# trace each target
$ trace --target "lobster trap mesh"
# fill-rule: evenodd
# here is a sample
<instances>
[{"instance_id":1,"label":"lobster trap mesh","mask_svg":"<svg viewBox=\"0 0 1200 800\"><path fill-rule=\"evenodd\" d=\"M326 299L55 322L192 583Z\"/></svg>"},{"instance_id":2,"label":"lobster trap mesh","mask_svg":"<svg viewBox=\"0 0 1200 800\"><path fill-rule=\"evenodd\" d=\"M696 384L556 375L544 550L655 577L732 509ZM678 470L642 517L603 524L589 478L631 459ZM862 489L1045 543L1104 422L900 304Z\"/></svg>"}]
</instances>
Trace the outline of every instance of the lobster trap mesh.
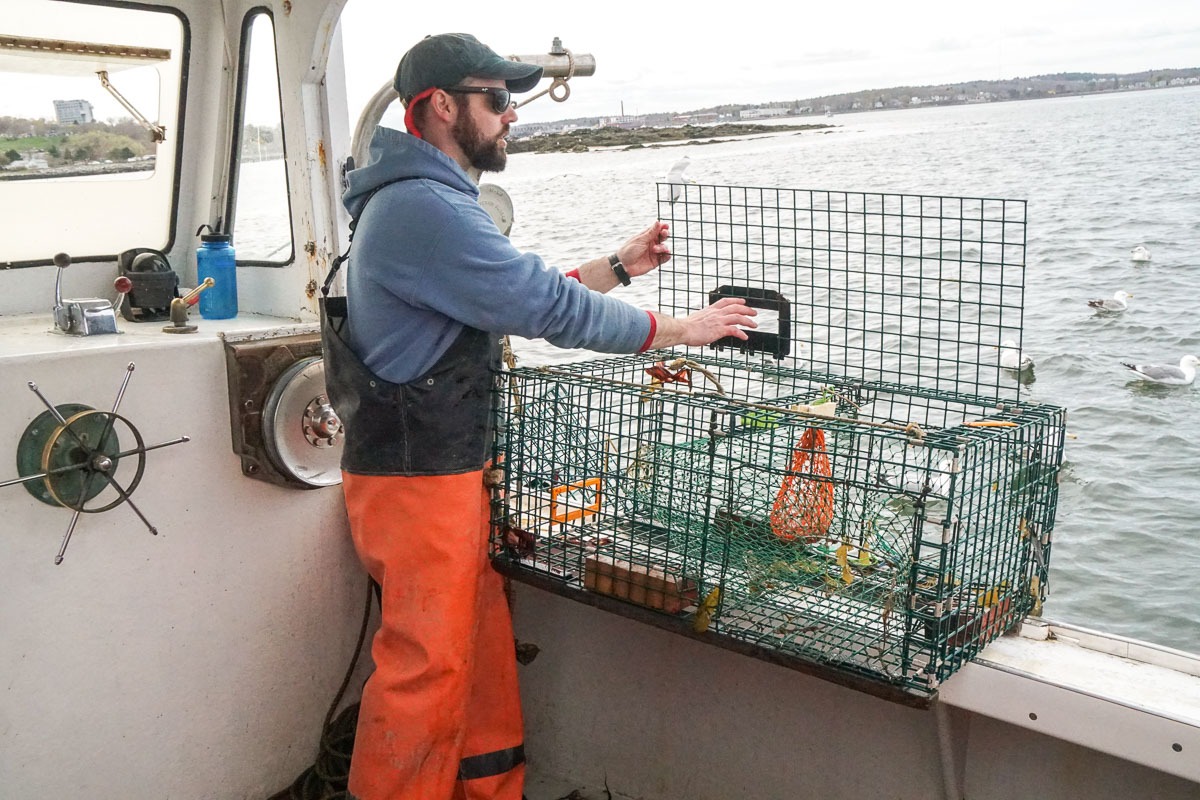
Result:
<instances>
[{"instance_id":1,"label":"lobster trap mesh","mask_svg":"<svg viewBox=\"0 0 1200 800\"><path fill-rule=\"evenodd\" d=\"M1061 408L1019 402L1020 381L997 367L994 344L1019 333L1024 237L1023 203L689 186L659 207L672 226L674 260L659 270L661 308L680 317L721 296L740 296L757 306L767 322L748 341L502 372L496 393L497 461L504 466L503 484L493 496L493 525L498 561L568 592L592 592L678 619L679 626L926 696L985 645L1040 605L1044 598L1065 426ZM933 274L940 275L936 298L923 296Z\"/></svg>"},{"instance_id":2,"label":"lobster trap mesh","mask_svg":"<svg viewBox=\"0 0 1200 800\"><path fill-rule=\"evenodd\" d=\"M760 327L747 345L735 339L722 340L716 347L752 356L756 353L785 358L805 369L870 380L885 380L982 396L1016 398L1031 375L999 366L1003 345L1020 349L1023 318L1027 204L1016 200L700 185L659 184L658 214L670 227L674 258L660 269L659 310L682 317L720 296L742 296L758 307Z\"/></svg>"},{"instance_id":3,"label":"lobster trap mesh","mask_svg":"<svg viewBox=\"0 0 1200 800\"><path fill-rule=\"evenodd\" d=\"M869 382L835 388L820 376L793 371L784 382L712 359L657 353L549 368L516 369L507 376L500 451L508 467L494 517L504 560L575 588L591 590L678 617L717 634L928 693L982 647L1034 608L1044 595L1064 423L1062 410L1044 406L1001 407L979 399ZM697 367L722 383L772 384L783 393L748 403L718 394ZM657 382L654 372L690 371L691 385ZM560 409L549 426L539 408L549 399ZM535 544L530 552L507 546L517 533ZM573 464L552 464L555 454L571 455Z\"/></svg>"}]
</instances>

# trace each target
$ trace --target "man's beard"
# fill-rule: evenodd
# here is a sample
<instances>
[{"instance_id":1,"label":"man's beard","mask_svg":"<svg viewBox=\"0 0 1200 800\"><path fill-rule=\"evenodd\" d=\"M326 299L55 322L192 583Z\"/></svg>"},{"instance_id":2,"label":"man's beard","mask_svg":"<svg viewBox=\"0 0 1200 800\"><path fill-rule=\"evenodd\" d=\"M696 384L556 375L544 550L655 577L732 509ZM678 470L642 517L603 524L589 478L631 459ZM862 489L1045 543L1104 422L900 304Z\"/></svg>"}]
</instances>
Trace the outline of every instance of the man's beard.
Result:
<instances>
[{"instance_id":1,"label":"man's beard","mask_svg":"<svg viewBox=\"0 0 1200 800\"><path fill-rule=\"evenodd\" d=\"M452 129L455 140L466 156L471 166L481 171L494 172L502 172L506 165L507 154L499 139L489 140L481 135L470 113L460 113Z\"/></svg>"}]
</instances>

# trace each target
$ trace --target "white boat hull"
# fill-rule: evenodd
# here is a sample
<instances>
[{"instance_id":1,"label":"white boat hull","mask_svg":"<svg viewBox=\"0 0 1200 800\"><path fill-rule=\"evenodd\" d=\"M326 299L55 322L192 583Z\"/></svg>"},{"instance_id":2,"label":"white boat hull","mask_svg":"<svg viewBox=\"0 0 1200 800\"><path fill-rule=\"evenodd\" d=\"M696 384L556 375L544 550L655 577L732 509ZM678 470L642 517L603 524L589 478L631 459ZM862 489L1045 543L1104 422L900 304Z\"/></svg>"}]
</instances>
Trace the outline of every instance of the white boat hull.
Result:
<instances>
[{"instance_id":1,"label":"white boat hull","mask_svg":"<svg viewBox=\"0 0 1200 800\"><path fill-rule=\"evenodd\" d=\"M4 631L0 668L5 697L0 715L0 774L6 798L262 798L288 784L314 757L322 720L351 658L367 586L350 544L340 489L295 490L246 479L231 445L223 345L213 332L169 339L137 334L69 340L36 323L5 326L0 343L42 338L52 353L0 351L0 377L9 434L0 438L0 479L15 478L17 436L45 408L25 384L32 380L52 403L80 403L109 411L128 362L137 364L119 412L133 422L149 445L187 434L192 441L147 453L147 473L131 499L160 532L154 537L127 505L81 517L61 565L53 562L72 512L44 504L17 485L1 490L0 560L5 570L0 629Z\"/></svg>"},{"instance_id":2,"label":"white boat hull","mask_svg":"<svg viewBox=\"0 0 1200 800\"><path fill-rule=\"evenodd\" d=\"M521 671L533 800L561 797L572 782L602 796L606 784L616 796L660 800L727 800L731 798L970 798L974 800L1025 798L1194 798L1200 795L1200 724L1129 707L1118 697L1102 697L992 662L969 665L944 684L932 709L915 709L658 629L518 583L514 601L518 639L540 646L538 658ZM1171 690L1200 690L1200 678L1126 659L1080 650L1073 655L1092 670L1122 668L1148 682L1178 680ZM1065 647L1074 645L1005 637L986 651ZM1180 711L1195 714L1199 692L1179 702ZM1136 696L1136 686L1125 686L1126 697ZM533 792L545 785L544 798Z\"/></svg>"}]
</instances>

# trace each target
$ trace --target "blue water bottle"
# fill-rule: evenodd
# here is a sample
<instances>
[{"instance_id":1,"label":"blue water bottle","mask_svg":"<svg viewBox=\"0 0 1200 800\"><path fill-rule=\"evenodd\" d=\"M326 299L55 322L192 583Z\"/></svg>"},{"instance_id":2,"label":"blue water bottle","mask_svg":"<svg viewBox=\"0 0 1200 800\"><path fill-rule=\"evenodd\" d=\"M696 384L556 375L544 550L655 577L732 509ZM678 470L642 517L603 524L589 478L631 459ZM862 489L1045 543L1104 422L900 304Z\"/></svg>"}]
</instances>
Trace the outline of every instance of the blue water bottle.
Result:
<instances>
[{"instance_id":1,"label":"blue water bottle","mask_svg":"<svg viewBox=\"0 0 1200 800\"><path fill-rule=\"evenodd\" d=\"M215 284L199 295L199 314L205 319L216 320L234 318L238 310L235 251L231 243L232 235L214 232L208 224L202 224L195 233L201 238L201 244L196 253L198 282L202 283L207 278L212 278ZM209 233L201 234L207 228Z\"/></svg>"}]
</instances>

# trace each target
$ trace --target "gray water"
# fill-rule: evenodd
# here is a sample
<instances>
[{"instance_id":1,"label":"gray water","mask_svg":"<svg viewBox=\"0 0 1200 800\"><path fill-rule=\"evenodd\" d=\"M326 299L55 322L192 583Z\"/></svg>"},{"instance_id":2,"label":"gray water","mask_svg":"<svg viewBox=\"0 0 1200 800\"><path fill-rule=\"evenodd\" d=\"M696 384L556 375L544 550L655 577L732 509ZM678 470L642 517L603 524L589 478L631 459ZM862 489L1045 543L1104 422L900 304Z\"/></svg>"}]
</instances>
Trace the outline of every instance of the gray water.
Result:
<instances>
[{"instance_id":1,"label":"gray water","mask_svg":"<svg viewBox=\"0 0 1200 800\"><path fill-rule=\"evenodd\" d=\"M790 133L705 145L578 154L514 154L505 173L484 178L508 190L516 210L512 241L564 269L608 252L655 218L655 183L682 153L691 157L687 178L707 184L1024 199L1029 201L1024 348L1036 361L1035 379L1021 397L1068 408L1068 437L1051 564L1047 617L1200 653L1200 530L1195 509L1200 498L1200 387L1158 387L1135 382L1120 361L1177 364L1182 354L1200 354L1200 242L1200 88L1187 87L1096 96L845 115L824 120L837 126L829 132ZM517 342L522 366L591 357L587 353L559 351L543 343ZM1128 311L1118 316L1099 316L1085 304L1119 289L1135 294ZM656 285L646 278L618 295L647 308L656 305ZM1141 243L1153 254L1149 264L1132 264L1128 252Z\"/></svg>"}]
</instances>

